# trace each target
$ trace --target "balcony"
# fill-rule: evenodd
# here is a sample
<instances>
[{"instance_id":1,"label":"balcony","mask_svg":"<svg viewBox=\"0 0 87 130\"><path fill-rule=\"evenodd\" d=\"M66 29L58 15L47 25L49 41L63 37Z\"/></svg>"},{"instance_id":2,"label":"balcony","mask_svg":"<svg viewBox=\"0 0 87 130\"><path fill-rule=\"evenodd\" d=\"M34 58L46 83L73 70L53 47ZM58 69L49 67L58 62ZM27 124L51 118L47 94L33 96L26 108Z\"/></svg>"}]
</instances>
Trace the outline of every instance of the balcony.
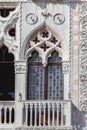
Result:
<instances>
[{"instance_id":1,"label":"balcony","mask_svg":"<svg viewBox=\"0 0 87 130\"><path fill-rule=\"evenodd\" d=\"M22 104L23 106L23 126L24 128L33 129L39 129L43 128L48 129L52 129L56 128L60 129L64 130L62 129L67 129L67 128L71 130L72 129L71 124L71 102L69 101L50 101L46 100L48 101L25 101L19 102L24 104Z\"/></svg>"},{"instance_id":2,"label":"balcony","mask_svg":"<svg viewBox=\"0 0 87 130\"><path fill-rule=\"evenodd\" d=\"M4 125L4 126L8 124L9 125L13 123L14 123L15 119L15 102L13 101L0 101L0 125Z\"/></svg>"},{"instance_id":3,"label":"balcony","mask_svg":"<svg viewBox=\"0 0 87 130\"><path fill-rule=\"evenodd\" d=\"M72 130L71 121L71 102L69 101L60 101L56 100L52 101L43 101L39 100L41 101L19 101L18 104L19 107L17 108L19 111L15 110L15 103L12 101L0 101L0 130L4 129L11 130L15 129L18 130L20 129L25 130L37 129L39 130L43 129L47 130L50 129L55 130L53 129L62 130ZM18 116L19 117L17 121L17 117L15 119L15 115ZM17 113L15 112L17 111Z\"/></svg>"}]
</instances>

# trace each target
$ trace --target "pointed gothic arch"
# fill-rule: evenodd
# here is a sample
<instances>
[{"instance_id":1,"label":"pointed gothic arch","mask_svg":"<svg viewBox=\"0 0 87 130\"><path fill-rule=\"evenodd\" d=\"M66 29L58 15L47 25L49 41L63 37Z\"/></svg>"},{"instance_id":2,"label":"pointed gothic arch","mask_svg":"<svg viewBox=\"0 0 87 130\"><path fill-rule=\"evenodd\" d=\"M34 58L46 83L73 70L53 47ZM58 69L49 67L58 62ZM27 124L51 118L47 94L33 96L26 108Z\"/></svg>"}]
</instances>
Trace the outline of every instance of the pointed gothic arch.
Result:
<instances>
[{"instance_id":1,"label":"pointed gothic arch","mask_svg":"<svg viewBox=\"0 0 87 130\"><path fill-rule=\"evenodd\" d=\"M60 39L59 35L52 30L46 23L44 23L38 27L29 34L27 36L22 47L21 53L22 52L21 58L26 59L27 59L28 63L28 67L27 84L27 99L30 100L38 100L51 99L51 98L52 95L52 100L57 99L63 99L63 86L62 65L62 42ZM49 62L49 58L52 58L55 51L58 58L56 62L55 60L55 56L52 64L52 62ZM34 55L39 56L35 58L32 56L36 56ZM54 78L50 79L50 77L55 77L55 80ZM50 86L51 82L52 80L52 86ZM38 81L38 78L42 78L40 79ZM38 59L41 59L39 62ZM53 93L54 93L55 96L53 96ZM54 91L54 87L55 85L55 89ZM52 94L50 97L50 95L52 92ZM61 60L61 61L59 60L60 58ZM50 92L48 91L51 91L51 93ZM56 78L55 76L56 74ZM49 88L50 90L48 90Z\"/></svg>"},{"instance_id":2,"label":"pointed gothic arch","mask_svg":"<svg viewBox=\"0 0 87 130\"><path fill-rule=\"evenodd\" d=\"M42 58L42 62L44 66L46 66L48 57L49 57L52 51L56 50L62 58L62 41L59 39L61 39L59 35L57 34L59 33L54 32L44 21L44 23L36 28L30 33L27 35L21 49L21 58L25 59L29 59L28 58L35 49L39 54L39 56Z\"/></svg>"}]
</instances>

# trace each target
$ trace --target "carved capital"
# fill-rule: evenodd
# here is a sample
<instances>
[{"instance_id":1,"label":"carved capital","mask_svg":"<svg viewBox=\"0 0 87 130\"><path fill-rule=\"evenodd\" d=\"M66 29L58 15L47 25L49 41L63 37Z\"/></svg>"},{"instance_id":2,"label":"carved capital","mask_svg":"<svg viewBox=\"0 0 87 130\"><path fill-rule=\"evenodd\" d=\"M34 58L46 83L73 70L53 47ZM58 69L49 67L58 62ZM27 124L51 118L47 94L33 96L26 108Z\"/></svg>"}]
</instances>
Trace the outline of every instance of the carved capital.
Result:
<instances>
[{"instance_id":1,"label":"carved capital","mask_svg":"<svg viewBox=\"0 0 87 130\"><path fill-rule=\"evenodd\" d=\"M23 73L27 73L27 62L25 61L16 61L15 64L15 73L21 73L19 74Z\"/></svg>"}]
</instances>

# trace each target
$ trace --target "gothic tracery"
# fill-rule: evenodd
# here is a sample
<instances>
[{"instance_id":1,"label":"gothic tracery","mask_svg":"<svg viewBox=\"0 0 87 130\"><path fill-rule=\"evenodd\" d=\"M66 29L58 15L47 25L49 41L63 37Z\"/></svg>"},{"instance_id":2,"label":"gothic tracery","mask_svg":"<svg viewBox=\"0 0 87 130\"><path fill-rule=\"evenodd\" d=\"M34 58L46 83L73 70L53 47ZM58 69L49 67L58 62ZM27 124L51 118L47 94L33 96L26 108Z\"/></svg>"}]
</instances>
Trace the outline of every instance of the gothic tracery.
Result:
<instances>
[{"instance_id":1,"label":"gothic tracery","mask_svg":"<svg viewBox=\"0 0 87 130\"><path fill-rule=\"evenodd\" d=\"M45 67L47 64L47 60L50 55L52 51L56 50L59 54L60 57L62 57L61 40L60 42L60 39L56 36L55 35L51 30L50 30L46 27L43 28L43 29L37 32L37 34L36 34L32 37L28 43L28 45L25 55L25 57L28 57L31 53L31 52L35 50L39 52L40 57L42 58L42 62Z\"/></svg>"}]
</instances>

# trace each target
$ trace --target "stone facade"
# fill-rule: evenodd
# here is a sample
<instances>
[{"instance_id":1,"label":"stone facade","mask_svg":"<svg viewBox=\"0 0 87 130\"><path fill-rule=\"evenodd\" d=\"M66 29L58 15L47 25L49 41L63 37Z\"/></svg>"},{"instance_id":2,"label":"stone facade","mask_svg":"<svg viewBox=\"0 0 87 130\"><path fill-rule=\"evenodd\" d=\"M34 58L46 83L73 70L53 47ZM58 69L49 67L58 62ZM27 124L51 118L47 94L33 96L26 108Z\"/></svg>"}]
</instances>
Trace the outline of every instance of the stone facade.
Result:
<instances>
[{"instance_id":1,"label":"stone facade","mask_svg":"<svg viewBox=\"0 0 87 130\"><path fill-rule=\"evenodd\" d=\"M0 114L2 114L2 110L5 106L6 111L8 107L10 112L14 109L15 111L15 122L13 125L12 123L6 124L6 118L4 123L5 124L1 123L1 117L0 120L0 129L24 129L56 129L61 130L66 129L74 129L78 130L87 129L87 74L86 70L87 68L87 53L86 55L87 49L86 41L87 17L87 1L75 0L30 0L3 0L5 1L0 0L0 8L15 8L15 10L11 12L8 16L4 18L0 16L0 49L4 44L8 49L8 51L14 55L14 59L15 65L14 64L15 76L15 99L14 103L12 102L4 102L0 101ZM38 101L37 102L33 101L31 102L27 100L27 84L28 62L28 58L32 55L30 54L35 50L38 52L40 57L42 58L42 64L45 69L48 63L48 59L51 55L54 50L58 52L60 57L62 58L62 71L63 75L64 95L64 101L49 102L51 101L44 102ZM52 126L50 126L49 115L48 118L48 126L41 127L40 120L38 127L28 126L27 121L28 120L26 115L28 115L28 109L32 113L33 107L36 111L39 105L39 111L46 109L46 103L48 106L48 111L52 105L53 113L56 106L57 113L60 105L61 107L61 120L63 119L63 122L61 121L61 126L55 125L54 120ZM8 32L13 27L15 27L16 33L15 37L11 37ZM44 44L49 47L45 50L41 48ZM45 32L45 39L43 36L43 32ZM52 37L55 40L53 45ZM64 118L64 117L66 117L66 122Z\"/></svg>"}]
</instances>

